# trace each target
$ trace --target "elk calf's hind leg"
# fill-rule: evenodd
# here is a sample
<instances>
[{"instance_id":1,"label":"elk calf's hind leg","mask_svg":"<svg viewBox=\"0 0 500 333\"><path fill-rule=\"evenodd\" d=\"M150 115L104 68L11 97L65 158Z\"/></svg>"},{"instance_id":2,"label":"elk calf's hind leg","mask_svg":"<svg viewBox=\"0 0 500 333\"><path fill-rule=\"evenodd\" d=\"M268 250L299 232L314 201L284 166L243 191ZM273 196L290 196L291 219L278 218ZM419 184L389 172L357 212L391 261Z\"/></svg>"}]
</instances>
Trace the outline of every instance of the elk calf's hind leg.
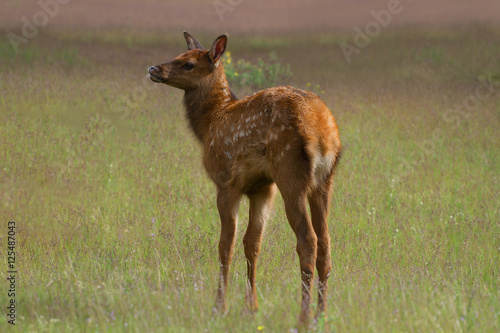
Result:
<instances>
[{"instance_id":1,"label":"elk calf's hind leg","mask_svg":"<svg viewBox=\"0 0 500 333\"><path fill-rule=\"evenodd\" d=\"M250 201L249 224L243 240L246 259L247 259L247 276L248 276L246 292L246 302L249 311L253 313L258 309L258 305L255 281L256 277L256 269L257 261L260 251L260 247L265 224L270 212L276 191L275 185L272 185L256 193L250 194L248 196Z\"/></svg>"},{"instance_id":2,"label":"elk calf's hind leg","mask_svg":"<svg viewBox=\"0 0 500 333\"><path fill-rule=\"evenodd\" d=\"M326 310L327 296L327 284L331 269L330 237L328 229L328 223L327 219L329 208L332 189L332 177L330 177L312 193L310 194L309 199L312 222L315 233L318 238L317 247L318 245L316 264L319 279L318 286L318 302L317 317Z\"/></svg>"},{"instance_id":3,"label":"elk calf's hind leg","mask_svg":"<svg viewBox=\"0 0 500 333\"><path fill-rule=\"evenodd\" d=\"M317 239L307 212L306 197L306 193L291 193L287 194L282 192L287 218L297 238L297 242L296 249L299 257L300 263L302 294L302 301L299 319L299 324L307 328L311 316L310 307L312 286L316 262L317 248Z\"/></svg>"}]
</instances>

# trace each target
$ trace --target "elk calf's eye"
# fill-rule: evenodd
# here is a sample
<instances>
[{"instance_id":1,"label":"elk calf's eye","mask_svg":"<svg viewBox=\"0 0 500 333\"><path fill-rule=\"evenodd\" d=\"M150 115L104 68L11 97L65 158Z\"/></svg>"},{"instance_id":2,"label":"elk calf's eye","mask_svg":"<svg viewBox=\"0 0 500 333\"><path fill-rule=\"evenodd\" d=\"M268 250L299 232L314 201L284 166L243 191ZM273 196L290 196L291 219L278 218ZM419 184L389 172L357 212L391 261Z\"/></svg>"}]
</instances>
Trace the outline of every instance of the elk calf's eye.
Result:
<instances>
[{"instance_id":1,"label":"elk calf's eye","mask_svg":"<svg viewBox=\"0 0 500 333\"><path fill-rule=\"evenodd\" d=\"M181 68L184 70L192 70L194 68L194 64L190 62L188 62L184 64Z\"/></svg>"}]
</instances>

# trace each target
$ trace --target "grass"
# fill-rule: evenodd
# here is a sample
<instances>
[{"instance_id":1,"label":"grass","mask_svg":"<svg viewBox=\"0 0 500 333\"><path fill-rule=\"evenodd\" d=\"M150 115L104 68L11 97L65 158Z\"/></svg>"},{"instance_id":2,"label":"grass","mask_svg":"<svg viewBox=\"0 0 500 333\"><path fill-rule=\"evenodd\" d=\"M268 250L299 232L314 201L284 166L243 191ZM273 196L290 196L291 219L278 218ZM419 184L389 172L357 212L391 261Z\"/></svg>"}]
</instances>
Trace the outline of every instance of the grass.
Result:
<instances>
[{"instance_id":1,"label":"grass","mask_svg":"<svg viewBox=\"0 0 500 333\"><path fill-rule=\"evenodd\" d=\"M294 238L279 198L266 230L257 275L260 310L254 318L243 314L246 266L241 241L248 220L246 200L240 207L240 223L228 297L230 312L222 318L211 314L218 277L217 249L219 225L214 188L202 169L200 148L186 126L179 91L144 81L147 66L169 59L184 50L181 42L170 48L157 42L174 38L153 36L148 40L116 39L110 31L103 40L88 34L69 36L52 32L32 40L18 55L11 55L6 40L0 41L0 156L1 248L6 248L7 221L17 221L17 325L25 332L105 331L208 332L286 332L295 327L299 310L299 272ZM326 331L442 332L492 332L500 330L500 230L498 204L500 160L499 133L500 87L495 78L499 77L500 31L496 28L477 26L459 30L396 30L384 32L347 65L337 44L351 35L291 36L241 39L229 44L234 61L243 58L254 63L274 51L283 64L290 64L294 76L287 82L305 89L309 81L326 92L321 94L338 120L345 149L337 175L330 217L334 274L330 281L329 310L319 326ZM484 78L490 78L492 92L474 108L456 108L483 86ZM6 283L0 304L8 305ZM1 315L0 327L7 327L7 316ZM7 263L5 250L0 252L0 262Z\"/></svg>"}]
</instances>

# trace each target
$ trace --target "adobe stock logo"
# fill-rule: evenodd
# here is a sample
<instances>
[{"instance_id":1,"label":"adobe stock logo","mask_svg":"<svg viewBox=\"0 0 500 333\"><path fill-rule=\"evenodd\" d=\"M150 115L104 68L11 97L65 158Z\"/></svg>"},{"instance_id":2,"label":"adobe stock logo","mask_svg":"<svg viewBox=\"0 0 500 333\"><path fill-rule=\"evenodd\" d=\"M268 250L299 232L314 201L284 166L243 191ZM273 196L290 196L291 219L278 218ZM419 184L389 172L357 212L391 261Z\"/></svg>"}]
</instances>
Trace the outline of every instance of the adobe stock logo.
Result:
<instances>
[{"instance_id":1,"label":"adobe stock logo","mask_svg":"<svg viewBox=\"0 0 500 333\"><path fill-rule=\"evenodd\" d=\"M227 12L231 12L244 1L242 0L215 0L213 3L214 8L220 20L223 21L224 19L224 14Z\"/></svg>"},{"instance_id":2,"label":"adobe stock logo","mask_svg":"<svg viewBox=\"0 0 500 333\"><path fill-rule=\"evenodd\" d=\"M351 63L353 54L359 54L363 48L367 47L371 42L372 39L380 34L381 30L389 25L394 15L398 15L404 10L400 0L389 0L387 4L387 9L383 9L378 11L373 10L369 12L374 19L366 23L364 27L364 31L358 26L356 26L352 29L357 33L353 39L354 45L344 42L339 43L339 45L347 62Z\"/></svg>"},{"instance_id":3,"label":"adobe stock logo","mask_svg":"<svg viewBox=\"0 0 500 333\"><path fill-rule=\"evenodd\" d=\"M68 4L71 0L39 0L38 5L42 9L33 14L31 20L25 16L20 19L23 23L20 35L13 32L8 32L6 36L9 40L11 45L17 54L20 43L21 44L27 44L29 41L37 36L40 28L46 26L51 18L55 17L59 12L60 6Z\"/></svg>"}]
</instances>

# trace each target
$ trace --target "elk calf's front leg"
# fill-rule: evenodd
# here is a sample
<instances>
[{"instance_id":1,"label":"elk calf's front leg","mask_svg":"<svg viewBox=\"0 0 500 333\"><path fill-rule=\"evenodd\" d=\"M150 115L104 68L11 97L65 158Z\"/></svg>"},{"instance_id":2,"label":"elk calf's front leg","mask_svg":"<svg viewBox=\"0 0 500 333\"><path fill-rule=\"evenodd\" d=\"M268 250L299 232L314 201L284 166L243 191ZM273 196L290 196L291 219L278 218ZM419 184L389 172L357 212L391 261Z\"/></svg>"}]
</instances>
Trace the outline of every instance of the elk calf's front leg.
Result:
<instances>
[{"instance_id":1,"label":"elk calf's front leg","mask_svg":"<svg viewBox=\"0 0 500 333\"><path fill-rule=\"evenodd\" d=\"M240 195L231 191L219 190L217 200L217 204L221 222L221 231L219 245L219 254L220 270L219 285L216 300L216 310L224 314L227 311L226 298L230 265L233 257L235 237L237 224L237 217Z\"/></svg>"}]
</instances>

